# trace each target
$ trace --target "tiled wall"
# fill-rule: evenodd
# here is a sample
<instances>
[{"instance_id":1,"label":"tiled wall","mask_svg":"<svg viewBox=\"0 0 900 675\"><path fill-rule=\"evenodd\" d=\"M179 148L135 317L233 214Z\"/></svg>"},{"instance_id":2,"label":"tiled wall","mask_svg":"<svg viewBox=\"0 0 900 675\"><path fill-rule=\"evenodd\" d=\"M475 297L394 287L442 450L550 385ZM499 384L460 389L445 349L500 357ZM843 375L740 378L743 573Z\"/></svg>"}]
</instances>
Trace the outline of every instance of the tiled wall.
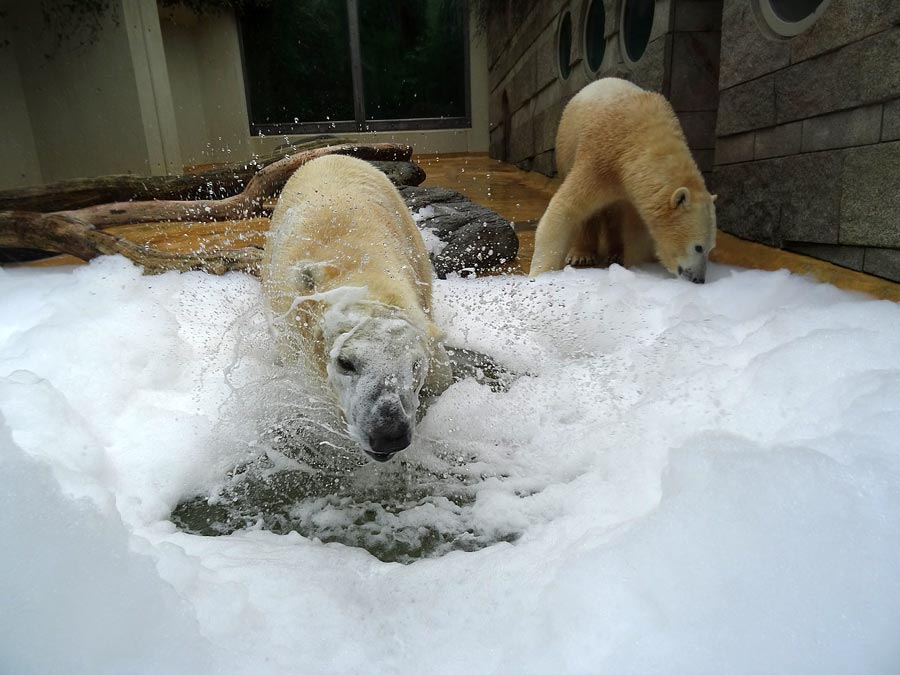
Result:
<instances>
[{"instance_id":1,"label":"tiled wall","mask_svg":"<svg viewBox=\"0 0 900 675\"><path fill-rule=\"evenodd\" d=\"M715 168L712 183L721 196L718 206L719 225L725 232L789 249L900 281L900 2L896 0L832 0L812 27L792 39L777 39L767 33L748 0L725 0L721 39L720 91Z\"/></svg>"},{"instance_id":2,"label":"tiled wall","mask_svg":"<svg viewBox=\"0 0 900 675\"><path fill-rule=\"evenodd\" d=\"M564 105L585 85L598 77L614 76L628 79L645 88L662 92L670 99L681 120L698 162L704 171L712 170L718 97L719 26L721 22L721 0L657 0L649 43L643 56L634 64L623 58L619 38L623 0L593 0L604 3L606 48L603 62L595 74L585 64L583 39L588 0L509 0L502 11L493 13L488 28L491 141L491 155L550 176L555 172L553 152L557 127ZM559 19L567 10L571 13L573 32L570 75L564 80L558 70L557 39Z\"/></svg>"}]
</instances>

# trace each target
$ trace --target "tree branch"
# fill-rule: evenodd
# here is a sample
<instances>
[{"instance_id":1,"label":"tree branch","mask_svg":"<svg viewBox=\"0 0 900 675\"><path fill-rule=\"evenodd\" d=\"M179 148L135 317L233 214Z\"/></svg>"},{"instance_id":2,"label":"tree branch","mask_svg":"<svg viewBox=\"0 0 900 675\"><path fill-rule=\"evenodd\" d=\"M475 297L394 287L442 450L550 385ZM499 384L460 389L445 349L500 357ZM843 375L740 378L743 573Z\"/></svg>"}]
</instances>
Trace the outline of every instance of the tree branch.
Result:
<instances>
[{"instance_id":1,"label":"tree branch","mask_svg":"<svg viewBox=\"0 0 900 675\"><path fill-rule=\"evenodd\" d=\"M246 219L262 214L262 202L267 198L276 196L291 175L302 165L316 158L331 154L351 155L363 159L408 161L412 152L411 147L384 143L367 145L344 144L304 151L270 164L255 174L240 193L222 199L183 201L161 200L111 203L56 213L92 223L96 227L101 229L114 225L166 221L204 221Z\"/></svg>"}]
</instances>

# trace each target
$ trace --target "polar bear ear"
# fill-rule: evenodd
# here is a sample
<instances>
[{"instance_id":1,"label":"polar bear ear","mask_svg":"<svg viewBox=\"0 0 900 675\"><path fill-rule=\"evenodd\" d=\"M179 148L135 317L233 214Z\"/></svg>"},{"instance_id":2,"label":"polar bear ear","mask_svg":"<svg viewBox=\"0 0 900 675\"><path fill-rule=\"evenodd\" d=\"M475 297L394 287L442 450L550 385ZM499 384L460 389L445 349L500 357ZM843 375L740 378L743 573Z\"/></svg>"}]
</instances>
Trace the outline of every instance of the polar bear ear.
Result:
<instances>
[{"instance_id":1,"label":"polar bear ear","mask_svg":"<svg viewBox=\"0 0 900 675\"><path fill-rule=\"evenodd\" d=\"M690 202L690 190L686 187L678 187L672 194L670 200L670 204L673 209L681 207L687 207Z\"/></svg>"},{"instance_id":2,"label":"polar bear ear","mask_svg":"<svg viewBox=\"0 0 900 675\"><path fill-rule=\"evenodd\" d=\"M295 268L297 276L298 287L306 292L313 292L325 282L330 279L334 278L340 271L338 267L332 264L313 261L304 261L297 264Z\"/></svg>"},{"instance_id":3,"label":"polar bear ear","mask_svg":"<svg viewBox=\"0 0 900 675\"><path fill-rule=\"evenodd\" d=\"M716 195L718 194L712 194L711 196L711 200L714 204L716 201L718 196Z\"/></svg>"}]
</instances>

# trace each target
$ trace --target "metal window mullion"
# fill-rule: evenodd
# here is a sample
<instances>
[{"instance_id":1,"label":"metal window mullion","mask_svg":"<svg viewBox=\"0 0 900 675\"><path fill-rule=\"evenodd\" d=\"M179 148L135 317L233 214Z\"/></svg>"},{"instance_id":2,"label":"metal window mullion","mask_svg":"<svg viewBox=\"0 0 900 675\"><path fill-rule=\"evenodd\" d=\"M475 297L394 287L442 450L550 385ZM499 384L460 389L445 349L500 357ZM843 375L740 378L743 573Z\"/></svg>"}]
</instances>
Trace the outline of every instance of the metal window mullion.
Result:
<instances>
[{"instance_id":1,"label":"metal window mullion","mask_svg":"<svg viewBox=\"0 0 900 675\"><path fill-rule=\"evenodd\" d=\"M359 27L358 0L347 0L347 10L348 16L352 79L355 120L359 131L364 131L366 115L365 111L364 90Z\"/></svg>"}]
</instances>

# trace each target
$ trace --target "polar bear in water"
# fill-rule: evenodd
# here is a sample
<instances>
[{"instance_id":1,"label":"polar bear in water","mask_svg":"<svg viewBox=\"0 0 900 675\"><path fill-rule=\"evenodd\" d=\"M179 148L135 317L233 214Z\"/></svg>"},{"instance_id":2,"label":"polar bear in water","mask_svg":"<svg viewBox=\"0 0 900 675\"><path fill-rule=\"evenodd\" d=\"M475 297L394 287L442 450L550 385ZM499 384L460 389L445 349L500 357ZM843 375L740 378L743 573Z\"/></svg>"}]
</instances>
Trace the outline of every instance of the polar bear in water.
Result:
<instances>
[{"instance_id":1,"label":"polar bear in water","mask_svg":"<svg viewBox=\"0 0 900 675\"><path fill-rule=\"evenodd\" d=\"M450 384L452 374L440 332L432 321L432 274L428 254L420 234L402 198L384 174L366 162L346 156L332 155L316 159L298 169L286 184L273 213L261 269L262 287L272 313L271 322L283 364L305 363L325 378L344 416L350 434L371 458L384 462L411 443L421 389L437 395Z\"/></svg>"}]
</instances>

